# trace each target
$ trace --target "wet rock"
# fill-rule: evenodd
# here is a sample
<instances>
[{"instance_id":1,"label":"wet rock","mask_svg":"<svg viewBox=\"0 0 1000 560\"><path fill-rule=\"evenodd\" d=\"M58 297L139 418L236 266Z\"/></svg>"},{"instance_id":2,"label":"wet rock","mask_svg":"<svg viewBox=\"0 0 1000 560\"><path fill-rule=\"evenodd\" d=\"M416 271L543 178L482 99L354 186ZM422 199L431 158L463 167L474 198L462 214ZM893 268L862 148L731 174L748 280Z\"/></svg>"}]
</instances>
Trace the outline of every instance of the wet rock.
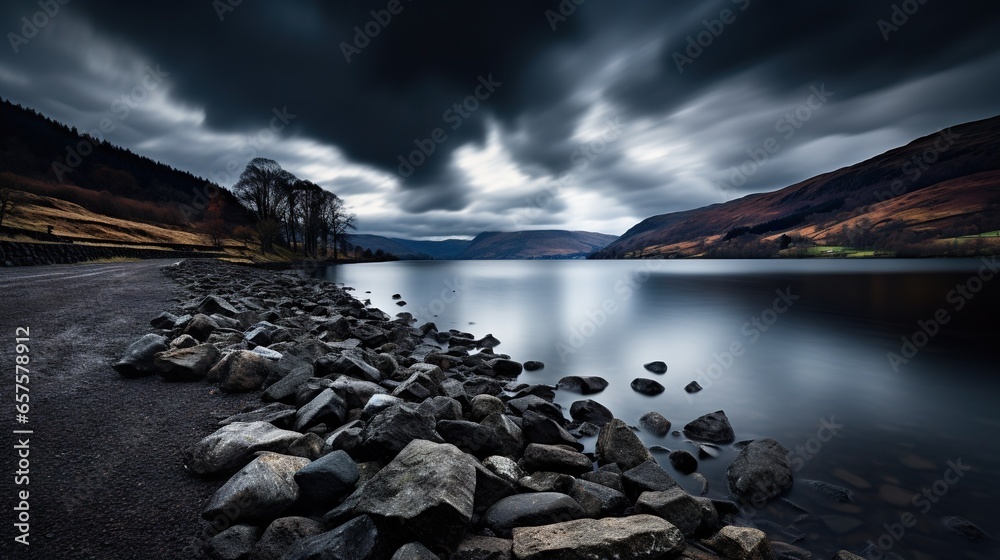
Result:
<instances>
[{"instance_id":1,"label":"wet rock","mask_svg":"<svg viewBox=\"0 0 1000 560\"><path fill-rule=\"evenodd\" d=\"M664 437L670 432L671 426L671 422L658 412L648 412L638 419L640 426L658 437Z\"/></svg>"},{"instance_id":2,"label":"wet rock","mask_svg":"<svg viewBox=\"0 0 1000 560\"><path fill-rule=\"evenodd\" d=\"M536 371L544 368L544 364L539 361L533 361L529 360L523 364L524 370L529 371Z\"/></svg>"},{"instance_id":3,"label":"wet rock","mask_svg":"<svg viewBox=\"0 0 1000 560\"><path fill-rule=\"evenodd\" d=\"M490 415L496 413L502 413L505 407L504 403L497 397L490 395L478 395L471 400L471 409L470 413L472 420L478 422Z\"/></svg>"},{"instance_id":4,"label":"wet rock","mask_svg":"<svg viewBox=\"0 0 1000 560\"><path fill-rule=\"evenodd\" d=\"M813 558L813 554L801 548L782 542L771 541L771 546L776 560L810 560Z\"/></svg>"},{"instance_id":5,"label":"wet rock","mask_svg":"<svg viewBox=\"0 0 1000 560\"><path fill-rule=\"evenodd\" d=\"M531 492L555 492L564 494L568 494L572 487L575 481L574 477L565 473L551 472L538 472L528 476L523 477L517 482L520 487Z\"/></svg>"},{"instance_id":6,"label":"wet rock","mask_svg":"<svg viewBox=\"0 0 1000 560\"><path fill-rule=\"evenodd\" d=\"M712 458L717 458L720 454L720 448L713 444L705 443L697 444L699 458L703 459Z\"/></svg>"},{"instance_id":7,"label":"wet rock","mask_svg":"<svg viewBox=\"0 0 1000 560\"><path fill-rule=\"evenodd\" d=\"M228 317L236 317L240 312L228 302L220 297L213 295L209 295L202 300L198 307L198 311L206 315L219 314Z\"/></svg>"},{"instance_id":8,"label":"wet rock","mask_svg":"<svg viewBox=\"0 0 1000 560\"><path fill-rule=\"evenodd\" d=\"M949 516L942 519L943 523L946 527L966 540L973 541L985 540L990 538L988 534L979 527L966 519L955 516Z\"/></svg>"},{"instance_id":9,"label":"wet rock","mask_svg":"<svg viewBox=\"0 0 1000 560\"><path fill-rule=\"evenodd\" d=\"M384 560L390 551L386 549L387 536L383 535L371 518L366 515L361 515L330 531L300 540L283 556L281 560L338 560L342 559L361 560Z\"/></svg>"},{"instance_id":10,"label":"wet rock","mask_svg":"<svg viewBox=\"0 0 1000 560\"><path fill-rule=\"evenodd\" d=\"M516 424L507 416L503 414L492 414L483 420L481 424L493 429L500 442L501 455L512 458L520 458L527 442L521 428Z\"/></svg>"},{"instance_id":11,"label":"wet rock","mask_svg":"<svg viewBox=\"0 0 1000 560\"><path fill-rule=\"evenodd\" d=\"M643 378L635 378L630 385L634 391L650 396L654 396L663 393L665 389L662 384L654 380Z\"/></svg>"},{"instance_id":12,"label":"wet rock","mask_svg":"<svg viewBox=\"0 0 1000 560\"><path fill-rule=\"evenodd\" d=\"M830 501L838 503L854 503L854 493L849 489L825 482L817 480L801 480L802 484L817 494Z\"/></svg>"},{"instance_id":13,"label":"wet rock","mask_svg":"<svg viewBox=\"0 0 1000 560\"><path fill-rule=\"evenodd\" d=\"M525 474L521 468L517 464L517 463L508 457L498 455L487 457L482 463L485 468L499 477L515 485Z\"/></svg>"},{"instance_id":14,"label":"wet rock","mask_svg":"<svg viewBox=\"0 0 1000 560\"><path fill-rule=\"evenodd\" d=\"M581 422L588 422L599 427L603 426L609 422L614 418L613 413L603 405L596 401L588 399L573 402L570 408L570 414L574 421Z\"/></svg>"},{"instance_id":15,"label":"wet rock","mask_svg":"<svg viewBox=\"0 0 1000 560\"><path fill-rule=\"evenodd\" d=\"M735 434L724 411L719 411L704 415L696 419L684 426L684 434L690 438L716 443L732 443L735 439Z\"/></svg>"},{"instance_id":16,"label":"wet rock","mask_svg":"<svg viewBox=\"0 0 1000 560\"><path fill-rule=\"evenodd\" d=\"M707 478L703 475L699 473L691 473L690 476L691 479L695 480L698 485L698 489L696 494L700 496L704 496L708 492L708 488L709 484Z\"/></svg>"},{"instance_id":17,"label":"wet rock","mask_svg":"<svg viewBox=\"0 0 1000 560\"><path fill-rule=\"evenodd\" d=\"M301 501L311 505L324 505L332 507L335 500L352 490L359 479L359 473L357 465L345 451L337 450L317 459L297 472L293 477L301 492Z\"/></svg>"},{"instance_id":18,"label":"wet rock","mask_svg":"<svg viewBox=\"0 0 1000 560\"><path fill-rule=\"evenodd\" d=\"M139 377L156 373L155 355L168 350L166 337L156 334L147 334L132 342L127 348L121 360L112 367L123 377Z\"/></svg>"},{"instance_id":19,"label":"wet rock","mask_svg":"<svg viewBox=\"0 0 1000 560\"><path fill-rule=\"evenodd\" d=\"M223 426L238 422L267 422L280 428L287 428L294 417L297 411L295 407L281 403L272 403L262 407L249 411L239 413L219 421L219 425Z\"/></svg>"},{"instance_id":20,"label":"wet rock","mask_svg":"<svg viewBox=\"0 0 1000 560\"><path fill-rule=\"evenodd\" d=\"M280 560L292 545L301 539L309 537L323 533L325 529L321 523L305 517L283 517L275 520L267 527L249 555L248 560Z\"/></svg>"},{"instance_id":21,"label":"wet rock","mask_svg":"<svg viewBox=\"0 0 1000 560\"><path fill-rule=\"evenodd\" d=\"M513 544L511 540L492 537L469 535L460 543L457 549L449 558L449 560L513 560L512 549Z\"/></svg>"},{"instance_id":22,"label":"wet rock","mask_svg":"<svg viewBox=\"0 0 1000 560\"><path fill-rule=\"evenodd\" d=\"M528 410L545 416L553 420L561 425L565 423L565 418L560 408L554 404L536 395L529 394L521 397L510 399L507 403L507 407L513 412L522 417Z\"/></svg>"},{"instance_id":23,"label":"wet rock","mask_svg":"<svg viewBox=\"0 0 1000 560\"><path fill-rule=\"evenodd\" d=\"M631 504L623 493L598 483L576 479L569 492L569 496L575 500L583 509L586 517L596 518L622 515Z\"/></svg>"},{"instance_id":24,"label":"wet rock","mask_svg":"<svg viewBox=\"0 0 1000 560\"><path fill-rule=\"evenodd\" d=\"M202 515L206 519L210 521L221 515L227 516L230 522L245 522L252 523L269 522L281 516L299 498L299 490L293 479L295 473L309 463L308 459L271 453L267 453L259 456L235 475L215 493Z\"/></svg>"},{"instance_id":25,"label":"wet rock","mask_svg":"<svg viewBox=\"0 0 1000 560\"><path fill-rule=\"evenodd\" d=\"M203 475L236 471L248 463L256 452L265 451L284 453L292 443L303 436L298 432L280 429L267 422L236 422L221 428L184 451L184 462L187 468L196 474Z\"/></svg>"},{"instance_id":26,"label":"wet rock","mask_svg":"<svg viewBox=\"0 0 1000 560\"><path fill-rule=\"evenodd\" d=\"M702 508L697 501L678 486L667 490L656 492L645 492L641 494L636 502L636 511L640 513L653 514L666 520L676 527L687 537L692 537L700 527L703 515Z\"/></svg>"},{"instance_id":27,"label":"wet rock","mask_svg":"<svg viewBox=\"0 0 1000 560\"><path fill-rule=\"evenodd\" d=\"M260 535L260 529L251 525L241 524L232 526L211 538L208 542L205 551L209 558L213 560L243 560L250 554Z\"/></svg>"},{"instance_id":28,"label":"wet rock","mask_svg":"<svg viewBox=\"0 0 1000 560\"><path fill-rule=\"evenodd\" d=\"M525 449L521 466L527 472L551 471L577 475L593 470L593 463L587 456L577 451L573 451L561 446L531 443Z\"/></svg>"},{"instance_id":29,"label":"wet rock","mask_svg":"<svg viewBox=\"0 0 1000 560\"><path fill-rule=\"evenodd\" d=\"M214 331L220 328L217 322L209 316L200 313L193 316L184 329L183 333L193 337L200 342L206 342Z\"/></svg>"},{"instance_id":30,"label":"wet rock","mask_svg":"<svg viewBox=\"0 0 1000 560\"><path fill-rule=\"evenodd\" d=\"M155 365L159 372L160 376L169 381L195 381L203 379L211 368L220 358L220 353L214 345L208 344L201 344L190 348L171 349L156 355L155 360Z\"/></svg>"},{"instance_id":31,"label":"wet rock","mask_svg":"<svg viewBox=\"0 0 1000 560\"><path fill-rule=\"evenodd\" d=\"M580 393L586 395L601 392L608 386L608 381L600 377L594 376L567 376L559 380L557 384L558 388L563 390Z\"/></svg>"},{"instance_id":32,"label":"wet rock","mask_svg":"<svg viewBox=\"0 0 1000 560\"><path fill-rule=\"evenodd\" d=\"M774 556L773 551L765 534L760 530L748 527L726 526L720 529L718 533L707 539L703 540L704 544L721 554L738 560L772 560Z\"/></svg>"},{"instance_id":33,"label":"wet rock","mask_svg":"<svg viewBox=\"0 0 1000 560\"><path fill-rule=\"evenodd\" d=\"M422 544L418 542L413 542L402 546L395 552L390 560L439 560L438 556L434 554Z\"/></svg>"},{"instance_id":34,"label":"wet rock","mask_svg":"<svg viewBox=\"0 0 1000 560\"><path fill-rule=\"evenodd\" d=\"M695 393L701 391L702 387L700 385L697 381L693 381L686 385L684 389L687 393Z\"/></svg>"},{"instance_id":35,"label":"wet rock","mask_svg":"<svg viewBox=\"0 0 1000 560\"><path fill-rule=\"evenodd\" d=\"M436 423L436 430L443 440L457 447L464 452L471 454L481 459L497 454L502 447L502 443L492 428L473 422L461 420L443 420Z\"/></svg>"},{"instance_id":36,"label":"wet rock","mask_svg":"<svg viewBox=\"0 0 1000 560\"><path fill-rule=\"evenodd\" d=\"M864 558L845 550L840 550L833 556L833 560L864 560Z\"/></svg>"},{"instance_id":37,"label":"wet rock","mask_svg":"<svg viewBox=\"0 0 1000 560\"><path fill-rule=\"evenodd\" d=\"M663 374L667 372L668 366L662 361L655 361L647 363L642 366L648 371L655 374Z\"/></svg>"},{"instance_id":38,"label":"wet rock","mask_svg":"<svg viewBox=\"0 0 1000 560\"><path fill-rule=\"evenodd\" d=\"M302 431L321 423L334 426L339 426L344 422L346 414L346 407L344 399L334 390L329 388L322 391L305 405L298 410L293 425L295 430Z\"/></svg>"},{"instance_id":39,"label":"wet rock","mask_svg":"<svg viewBox=\"0 0 1000 560\"><path fill-rule=\"evenodd\" d=\"M680 472L686 474L690 474L697 470L698 463L694 456L684 450L675 450L669 454L669 459L672 465Z\"/></svg>"},{"instance_id":40,"label":"wet rock","mask_svg":"<svg viewBox=\"0 0 1000 560\"><path fill-rule=\"evenodd\" d=\"M403 449L409 445L415 440L425 440L437 443L444 443L435 429L436 422L432 416L421 413L406 406L396 406L382 412L373 418L365 427L363 431L363 447L367 456L373 459L384 460L394 457Z\"/></svg>"},{"instance_id":41,"label":"wet rock","mask_svg":"<svg viewBox=\"0 0 1000 560\"><path fill-rule=\"evenodd\" d=\"M508 378L515 378L521 374L523 368L520 363L512 360L500 358L496 358L487 362L487 364L491 369L495 376Z\"/></svg>"},{"instance_id":42,"label":"wet rock","mask_svg":"<svg viewBox=\"0 0 1000 560\"><path fill-rule=\"evenodd\" d=\"M634 432L622 421L616 418L611 421L601 428L596 445L596 452L599 464L616 463L623 471L633 468L653 459L652 455Z\"/></svg>"},{"instance_id":43,"label":"wet rock","mask_svg":"<svg viewBox=\"0 0 1000 560\"><path fill-rule=\"evenodd\" d=\"M528 410L523 415L522 431L527 442L551 445L566 445L581 452L584 446L556 422L547 416Z\"/></svg>"},{"instance_id":44,"label":"wet rock","mask_svg":"<svg viewBox=\"0 0 1000 560\"><path fill-rule=\"evenodd\" d=\"M678 483L657 463L651 460L622 473L622 482L627 496L632 500L636 500L643 492L652 491L663 491L679 487Z\"/></svg>"},{"instance_id":45,"label":"wet rock","mask_svg":"<svg viewBox=\"0 0 1000 560\"><path fill-rule=\"evenodd\" d=\"M245 350L237 350L227 354L208 372L206 379L211 382L218 383L220 388L226 392L246 392L259 389L267 378L273 373L276 367L273 362L262 356L253 352Z\"/></svg>"},{"instance_id":46,"label":"wet rock","mask_svg":"<svg viewBox=\"0 0 1000 560\"><path fill-rule=\"evenodd\" d=\"M686 548L684 537L678 529L662 519L651 515L637 515L621 518L583 519L536 527L519 527L513 531L513 554L520 560L606 560L612 558L627 558L631 560L657 560L677 557Z\"/></svg>"},{"instance_id":47,"label":"wet rock","mask_svg":"<svg viewBox=\"0 0 1000 560\"><path fill-rule=\"evenodd\" d=\"M622 477L620 473L604 471L594 471L592 472L587 472L580 475L580 479L600 484L624 494L625 491L622 482Z\"/></svg>"},{"instance_id":48,"label":"wet rock","mask_svg":"<svg viewBox=\"0 0 1000 560\"><path fill-rule=\"evenodd\" d=\"M417 439L405 447L391 462L355 491L349 500L356 500L355 513L368 515L385 520L412 534L415 538L428 545L454 546L464 534L472 516L476 486L476 461L453 446Z\"/></svg>"},{"instance_id":49,"label":"wet rock","mask_svg":"<svg viewBox=\"0 0 1000 560\"><path fill-rule=\"evenodd\" d=\"M514 528L528 527L551 524L581 518L584 514L580 505L566 494L551 492L536 492L538 493L519 494L505 498L497 503L486 512L483 522L494 534L506 538L510 537Z\"/></svg>"},{"instance_id":50,"label":"wet rock","mask_svg":"<svg viewBox=\"0 0 1000 560\"><path fill-rule=\"evenodd\" d=\"M740 499L755 504L761 504L779 495L789 489L792 484L792 472L787 449L773 439L767 438L753 441L743 449L727 470L727 480L731 491Z\"/></svg>"}]
</instances>

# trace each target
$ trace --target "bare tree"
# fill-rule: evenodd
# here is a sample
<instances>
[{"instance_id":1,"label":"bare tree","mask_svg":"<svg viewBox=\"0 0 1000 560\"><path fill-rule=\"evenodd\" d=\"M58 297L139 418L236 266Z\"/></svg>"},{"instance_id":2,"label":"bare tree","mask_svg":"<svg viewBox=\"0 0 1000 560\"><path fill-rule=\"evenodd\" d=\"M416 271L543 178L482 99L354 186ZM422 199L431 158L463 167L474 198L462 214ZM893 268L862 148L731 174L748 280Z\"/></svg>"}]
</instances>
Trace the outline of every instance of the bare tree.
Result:
<instances>
[{"instance_id":1,"label":"bare tree","mask_svg":"<svg viewBox=\"0 0 1000 560\"><path fill-rule=\"evenodd\" d=\"M326 215L326 221L329 229L324 231L324 239L328 233L332 237L334 253L334 261L338 259L338 248L343 247L346 243L346 236L347 232L356 229L356 223L357 215L349 211L342 199L335 194L331 194L327 202Z\"/></svg>"},{"instance_id":2,"label":"bare tree","mask_svg":"<svg viewBox=\"0 0 1000 560\"><path fill-rule=\"evenodd\" d=\"M300 194L300 204L302 220L303 248L304 254L314 258L318 257L318 244L322 233L325 216L326 201L331 194L312 182L306 181L300 181L298 186Z\"/></svg>"},{"instance_id":3,"label":"bare tree","mask_svg":"<svg viewBox=\"0 0 1000 560\"><path fill-rule=\"evenodd\" d=\"M270 252L273 248L273 244L280 232L280 223L283 217L283 211L286 200L283 194L282 186L288 179L286 173L276 161L264 158L254 158L247 165L234 187L234 195L255 214L262 253Z\"/></svg>"}]
</instances>

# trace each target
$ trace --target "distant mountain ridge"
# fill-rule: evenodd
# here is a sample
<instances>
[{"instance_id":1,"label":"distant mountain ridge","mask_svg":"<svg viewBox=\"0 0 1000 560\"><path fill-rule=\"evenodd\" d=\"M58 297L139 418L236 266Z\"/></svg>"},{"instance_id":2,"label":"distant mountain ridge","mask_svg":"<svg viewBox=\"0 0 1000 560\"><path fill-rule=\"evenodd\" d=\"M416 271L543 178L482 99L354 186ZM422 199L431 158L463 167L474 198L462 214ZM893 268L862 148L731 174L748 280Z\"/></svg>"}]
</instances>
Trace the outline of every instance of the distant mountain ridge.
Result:
<instances>
[{"instance_id":1,"label":"distant mountain ridge","mask_svg":"<svg viewBox=\"0 0 1000 560\"><path fill-rule=\"evenodd\" d=\"M616 236L590 232L553 230L514 232L483 232L471 240L452 239L441 241L421 241L362 234L350 235L349 242L374 251L380 249L404 259L454 259L458 260L557 259L584 258L615 240Z\"/></svg>"},{"instance_id":2,"label":"distant mountain ridge","mask_svg":"<svg viewBox=\"0 0 1000 560\"><path fill-rule=\"evenodd\" d=\"M863 247L895 254L932 255L946 254L945 244L956 244L959 237L977 235L1000 229L1000 116L947 128L852 166L828 172L773 192L752 194L736 200L695 209L649 217L631 228L613 243L592 255L596 258L778 256L792 244ZM810 256L793 252L788 256Z\"/></svg>"}]
</instances>

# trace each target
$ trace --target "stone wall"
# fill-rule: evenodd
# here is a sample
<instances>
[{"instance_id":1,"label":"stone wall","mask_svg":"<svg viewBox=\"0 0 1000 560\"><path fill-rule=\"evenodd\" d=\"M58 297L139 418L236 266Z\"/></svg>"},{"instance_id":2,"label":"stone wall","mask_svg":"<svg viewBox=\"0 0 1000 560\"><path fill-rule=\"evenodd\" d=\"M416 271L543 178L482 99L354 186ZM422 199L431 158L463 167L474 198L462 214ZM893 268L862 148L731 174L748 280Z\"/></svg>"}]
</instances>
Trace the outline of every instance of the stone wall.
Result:
<instances>
[{"instance_id":1,"label":"stone wall","mask_svg":"<svg viewBox=\"0 0 1000 560\"><path fill-rule=\"evenodd\" d=\"M26 266L52 264L68 264L101 259L122 258L136 259L217 257L224 256L224 253L188 251L144 249L135 248L64 244L25 243L0 241L0 266Z\"/></svg>"}]
</instances>

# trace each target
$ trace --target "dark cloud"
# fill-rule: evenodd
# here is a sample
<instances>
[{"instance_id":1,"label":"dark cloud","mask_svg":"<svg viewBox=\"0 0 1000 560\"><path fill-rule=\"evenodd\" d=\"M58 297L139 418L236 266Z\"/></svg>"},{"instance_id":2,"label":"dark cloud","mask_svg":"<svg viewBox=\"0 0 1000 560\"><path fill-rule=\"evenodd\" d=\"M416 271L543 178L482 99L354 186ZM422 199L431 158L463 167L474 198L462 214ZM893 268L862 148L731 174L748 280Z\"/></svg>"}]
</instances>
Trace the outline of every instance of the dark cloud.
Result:
<instances>
[{"instance_id":1,"label":"dark cloud","mask_svg":"<svg viewBox=\"0 0 1000 560\"><path fill-rule=\"evenodd\" d=\"M371 23L391 2L243 2L219 16L215 2L191 0L167 3L105 2L66 4L33 39L0 55L0 93L81 128L113 112L112 102L135 87L145 65L161 68L170 78L137 107L110 140L205 176L243 165L250 155L267 155L357 203L362 225L372 231L434 236L523 227L590 227L617 234L642 217L776 188L870 156L943 127L1000 113L1000 44L995 40L1000 4L974 1L859 0L819 3L752 0L584 2L556 21L545 14L574 4L557 0L398 2L401 9L386 25ZM756 145L777 134L779 119L808 101L811 87L822 85L836 93L742 184L725 186L726 179ZM625 133L581 170L574 155L603 132L611 118L621 119ZM0 6L0 28L17 34L38 9L37 1L19 0ZM516 219L563 172L572 179L526 222ZM274 108L285 108L296 117L277 133L265 135ZM343 48L365 27L378 33L345 60ZM893 21L895 6L917 11ZM414 168L397 175L401 154ZM703 44L689 50L689 37ZM493 80L490 92L480 79Z\"/></svg>"}]
</instances>

